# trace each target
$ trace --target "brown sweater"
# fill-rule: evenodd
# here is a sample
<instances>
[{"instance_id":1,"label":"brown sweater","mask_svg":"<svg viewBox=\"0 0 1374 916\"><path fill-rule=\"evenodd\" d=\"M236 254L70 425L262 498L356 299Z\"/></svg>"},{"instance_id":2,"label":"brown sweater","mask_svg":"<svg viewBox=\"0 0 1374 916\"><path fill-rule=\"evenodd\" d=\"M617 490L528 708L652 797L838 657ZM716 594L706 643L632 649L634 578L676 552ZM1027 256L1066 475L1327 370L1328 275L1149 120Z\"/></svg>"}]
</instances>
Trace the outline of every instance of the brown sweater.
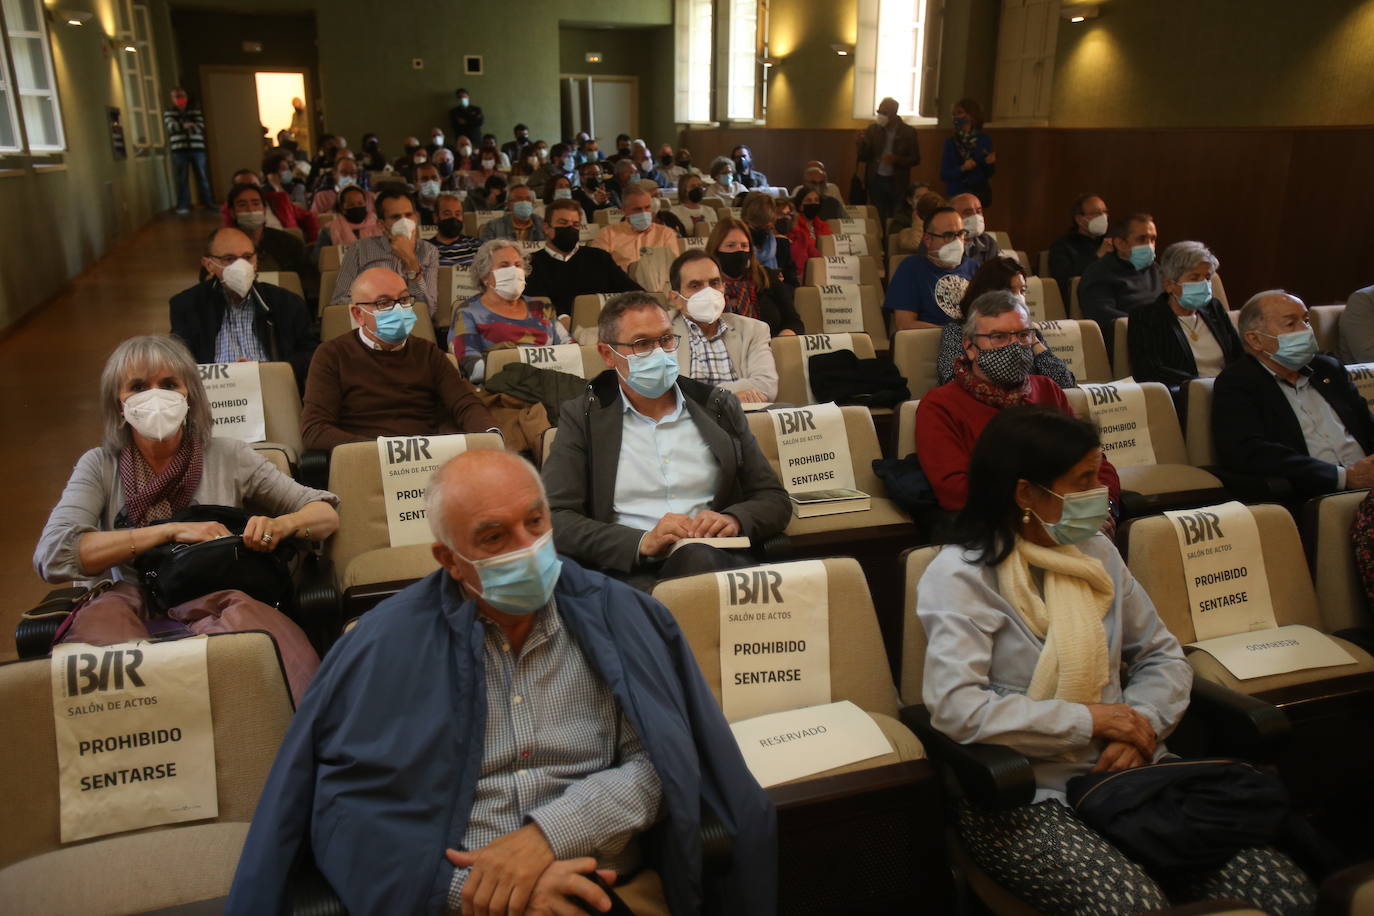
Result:
<instances>
[{"instance_id":1,"label":"brown sweater","mask_svg":"<svg viewBox=\"0 0 1374 916\"><path fill-rule=\"evenodd\" d=\"M330 450L340 444L391 436L463 432L484 432L498 425L478 399L473 388L432 342L412 336L400 350L386 351L368 348L353 331L323 343L315 352L307 379L302 416L302 437L305 448Z\"/></svg>"}]
</instances>

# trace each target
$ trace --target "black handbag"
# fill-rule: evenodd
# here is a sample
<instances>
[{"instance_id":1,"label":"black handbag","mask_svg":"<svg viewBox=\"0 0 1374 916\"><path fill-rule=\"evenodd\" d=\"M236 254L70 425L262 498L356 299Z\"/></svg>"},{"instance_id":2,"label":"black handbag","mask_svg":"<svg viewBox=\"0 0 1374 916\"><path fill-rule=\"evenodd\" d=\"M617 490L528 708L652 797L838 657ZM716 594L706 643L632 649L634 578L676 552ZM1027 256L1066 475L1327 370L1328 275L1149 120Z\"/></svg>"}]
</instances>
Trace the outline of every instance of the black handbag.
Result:
<instances>
[{"instance_id":1,"label":"black handbag","mask_svg":"<svg viewBox=\"0 0 1374 916\"><path fill-rule=\"evenodd\" d=\"M296 552L296 545L288 540L267 554L244 547L242 533L251 515L245 509L208 505L193 505L172 516L168 522L219 522L232 532L232 536L190 544L172 542L156 546L139 556L136 564L146 596L161 611L217 591L235 589L276 608L290 592L292 585L290 563Z\"/></svg>"},{"instance_id":2,"label":"black handbag","mask_svg":"<svg viewBox=\"0 0 1374 916\"><path fill-rule=\"evenodd\" d=\"M1080 818L1130 858L1153 871L1176 875L1216 868L1242 848L1271 845L1279 839L1289 812L1289 797L1280 779L1247 763L1233 759L1173 760L1111 773L1091 773L1071 778L1066 787L1068 801Z\"/></svg>"}]
</instances>

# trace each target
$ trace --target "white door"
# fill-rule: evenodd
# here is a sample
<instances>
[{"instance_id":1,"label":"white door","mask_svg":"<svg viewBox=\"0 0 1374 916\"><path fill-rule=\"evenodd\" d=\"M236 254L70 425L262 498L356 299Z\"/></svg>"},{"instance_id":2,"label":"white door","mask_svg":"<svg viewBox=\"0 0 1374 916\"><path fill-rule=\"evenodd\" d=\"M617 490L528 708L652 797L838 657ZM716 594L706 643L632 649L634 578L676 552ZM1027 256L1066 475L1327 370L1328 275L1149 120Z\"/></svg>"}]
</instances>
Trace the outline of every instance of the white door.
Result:
<instances>
[{"instance_id":1,"label":"white door","mask_svg":"<svg viewBox=\"0 0 1374 916\"><path fill-rule=\"evenodd\" d=\"M638 78L631 76L596 76L588 79L591 85L591 122L593 126L592 135L598 137L603 149L614 150L614 137L622 133L634 137L638 134Z\"/></svg>"},{"instance_id":2,"label":"white door","mask_svg":"<svg viewBox=\"0 0 1374 916\"><path fill-rule=\"evenodd\" d=\"M1000 24L992 117L998 121L1007 123L1047 121L1050 111L1054 59L1059 21L1060 0L1004 0Z\"/></svg>"}]
</instances>

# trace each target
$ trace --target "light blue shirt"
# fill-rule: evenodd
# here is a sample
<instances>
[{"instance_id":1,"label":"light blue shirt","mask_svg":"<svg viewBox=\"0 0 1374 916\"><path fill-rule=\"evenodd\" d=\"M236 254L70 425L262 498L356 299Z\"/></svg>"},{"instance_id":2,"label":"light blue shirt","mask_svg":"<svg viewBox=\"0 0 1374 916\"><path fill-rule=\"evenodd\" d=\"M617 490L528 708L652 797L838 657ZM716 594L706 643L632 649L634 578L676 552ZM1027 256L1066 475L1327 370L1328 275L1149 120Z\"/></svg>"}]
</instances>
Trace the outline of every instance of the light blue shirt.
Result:
<instances>
[{"instance_id":1,"label":"light blue shirt","mask_svg":"<svg viewBox=\"0 0 1374 916\"><path fill-rule=\"evenodd\" d=\"M1363 449L1346 428L1327 400L1314 388L1308 375L1300 373L1296 382L1289 383L1261 361L1262 366L1273 376L1299 423L1309 455L1314 458L1335 465L1337 470L1337 489L1345 489L1347 468L1366 457Z\"/></svg>"},{"instance_id":2,"label":"light blue shirt","mask_svg":"<svg viewBox=\"0 0 1374 916\"><path fill-rule=\"evenodd\" d=\"M675 386L676 405L672 412L656 421L635 410L622 390L623 418L622 439L618 462L613 508L616 523L644 531L653 529L665 514L672 512L693 517L708 506L718 490L721 472L719 464L685 408L683 396Z\"/></svg>"}]
</instances>

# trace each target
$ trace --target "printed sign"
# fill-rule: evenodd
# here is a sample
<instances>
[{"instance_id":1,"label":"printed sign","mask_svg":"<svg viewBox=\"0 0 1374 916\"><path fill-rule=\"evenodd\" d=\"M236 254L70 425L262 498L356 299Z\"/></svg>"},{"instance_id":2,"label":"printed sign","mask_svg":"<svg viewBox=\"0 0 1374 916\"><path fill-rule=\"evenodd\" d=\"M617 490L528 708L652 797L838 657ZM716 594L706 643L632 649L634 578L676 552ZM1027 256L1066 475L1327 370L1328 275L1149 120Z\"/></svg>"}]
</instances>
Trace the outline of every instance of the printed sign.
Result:
<instances>
[{"instance_id":1,"label":"printed sign","mask_svg":"<svg viewBox=\"0 0 1374 916\"><path fill-rule=\"evenodd\" d=\"M433 239L438 233L438 227L431 225L422 225L419 230L419 237L423 240L427 241Z\"/></svg>"},{"instance_id":2,"label":"printed sign","mask_svg":"<svg viewBox=\"0 0 1374 916\"><path fill-rule=\"evenodd\" d=\"M1210 507L1164 512L1174 527L1181 553L1191 613L1197 639L1204 640L1276 627L1257 526L1251 513L1242 503L1234 501Z\"/></svg>"},{"instance_id":3,"label":"printed sign","mask_svg":"<svg viewBox=\"0 0 1374 916\"><path fill-rule=\"evenodd\" d=\"M582 225L579 232L579 241L585 243L593 241L596 237L601 227L593 222L589 222Z\"/></svg>"},{"instance_id":4,"label":"printed sign","mask_svg":"<svg viewBox=\"0 0 1374 916\"><path fill-rule=\"evenodd\" d=\"M478 210L473 212L476 225L479 230L488 223L501 218L506 215L506 210Z\"/></svg>"},{"instance_id":5,"label":"printed sign","mask_svg":"<svg viewBox=\"0 0 1374 916\"><path fill-rule=\"evenodd\" d=\"M1030 319L1034 323L1040 323L1046 320L1044 300L1043 280L1038 277L1027 277L1026 284L1025 297Z\"/></svg>"},{"instance_id":6,"label":"printed sign","mask_svg":"<svg viewBox=\"0 0 1374 916\"><path fill-rule=\"evenodd\" d=\"M206 637L198 637L154 644L145 642L100 646L72 643L54 646L50 666L57 747L60 808L60 840L64 843L157 825L215 818L218 814L214 737L206 669Z\"/></svg>"},{"instance_id":7,"label":"printed sign","mask_svg":"<svg viewBox=\"0 0 1374 916\"><path fill-rule=\"evenodd\" d=\"M751 774L765 788L848 764L892 753L893 747L872 717L848 700L782 712L731 723L731 728Z\"/></svg>"},{"instance_id":8,"label":"printed sign","mask_svg":"<svg viewBox=\"0 0 1374 916\"><path fill-rule=\"evenodd\" d=\"M258 362L234 362L236 363L200 364L198 368L211 412L214 436L258 443L266 438L263 400Z\"/></svg>"},{"instance_id":9,"label":"printed sign","mask_svg":"<svg viewBox=\"0 0 1374 916\"><path fill-rule=\"evenodd\" d=\"M452 274L453 278L452 302L456 308L461 308L463 303L474 296L481 295L481 285L478 280L473 274L471 264L467 265L454 265Z\"/></svg>"},{"instance_id":10,"label":"printed sign","mask_svg":"<svg viewBox=\"0 0 1374 916\"><path fill-rule=\"evenodd\" d=\"M865 329L863 316L861 287L854 285L824 285L819 287L820 293L823 331L827 333L862 333Z\"/></svg>"},{"instance_id":11,"label":"printed sign","mask_svg":"<svg viewBox=\"0 0 1374 916\"><path fill-rule=\"evenodd\" d=\"M866 205L844 205L843 209L848 219L853 220L866 220L868 215L868 210Z\"/></svg>"},{"instance_id":12,"label":"printed sign","mask_svg":"<svg viewBox=\"0 0 1374 916\"><path fill-rule=\"evenodd\" d=\"M866 236L862 234L841 234L833 236L837 255L866 256L870 254Z\"/></svg>"},{"instance_id":13,"label":"printed sign","mask_svg":"<svg viewBox=\"0 0 1374 916\"><path fill-rule=\"evenodd\" d=\"M830 701L830 667L827 574L823 561L812 560L716 573L720 611L720 658L723 712L729 722Z\"/></svg>"},{"instance_id":14,"label":"printed sign","mask_svg":"<svg viewBox=\"0 0 1374 916\"><path fill-rule=\"evenodd\" d=\"M1199 649L1210 654L1238 679L1248 679L1308 669L1353 664L1357 660L1327 635L1307 626L1289 625L1203 640L1188 644L1189 648Z\"/></svg>"},{"instance_id":15,"label":"printed sign","mask_svg":"<svg viewBox=\"0 0 1374 916\"><path fill-rule=\"evenodd\" d=\"M1374 409L1374 363L1364 363L1362 364L1350 364L1345 367L1349 377L1371 408Z\"/></svg>"},{"instance_id":16,"label":"printed sign","mask_svg":"<svg viewBox=\"0 0 1374 916\"><path fill-rule=\"evenodd\" d=\"M461 434L429 437L377 437L377 443L390 545L394 547L432 543L434 539L426 520L424 493L433 472L446 462L467 449L467 438Z\"/></svg>"},{"instance_id":17,"label":"printed sign","mask_svg":"<svg viewBox=\"0 0 1374 916\"><path fill-rule=\"evenodd\" d=\"M1040 330L1047 346L1057 356L1066 363L1077 379L1081 380L1086 377L1087 371L1081 329L1075 320L1055 320L1036 323L1035 327Z\"/></svg>"},{"instance_id":18,"label":"printed sign","mask_svg":"<svg viewBox=\"0 0 1374 916\"><path fill-rule=\"evenodd\" d=\"M527 257L531 254L545 247L544 241L523 240L525 241L517 240L516 245L523 255Z\"/></svg>"},{"instance_id":19,"label":"printed sign","mask_svg":"<svg viewBox=\"0 0 1374 916\"><path fill-rule=\"evenodd\" d=\"M842 409L833 402L796 408L782 408L769 410L777 442L780 473L784 487L789 493L842 488L855 489L855 480Z\"/></svg>"},{"instance_id":20,"label":"printed sign","mask_svg":"<svg viewBox=\"0 0 1374 916\"><path fill-rule=\"evenodd\" d=\"M1087 396L1089 412L1098 428L1105 457L1118 467L1156 464L1156 458L1151 441L1144 391L1138 383L1115 382L1108 384L1083 384L1079 386Z\"/></svg>"},{"instance_id":21,"label":"printed sign","mask_svg":"<svg viewBox=\"0 0 1374 916\"><path fill-rule=\"evenodd\" d=\"M857 257L850 255L836 255L823 258L824 274L824 284L859 284L861 280L861 272L860 263Z\"/></svg>"},{"instance_id":22,"label":"printed sign","mask_svg":"<svg viewBox=\"0 0 1374 916\"><path fill-rule=\"evenodd\" d=\"M614 207L609 207L597 212L605 213L608 223L613 224L618 223L624 220L624 212L620 208Z\"/></svg>"},{"instance_id":23,"label":"printed sign","mask_svg":"<svg viewBox=\"0 0 1374 916\"><path fill-rule=\"evenodd\" d=\"M579 377L585 377L581 348L577 343L546 346L519 346L517 350L521 362L543 369L549 369L567 373Z\"/></svg>"},{"instance_id":24,"label":"printed sign","mask_svg":"<svg viewBox=\"0 0 1374 916\"><path fill-rule=\"evenodd\" d=\"M705 249L709 240L705 238L689 237L679 240L682 245L686 248L696 248Z\"/></svg>"},{"instance_id":25,"label":"printed sign","mask_svg":"<svg viewBox=\"0 0 1374 916\"><path fill-rule=\"evenodd\" d=\"M826 333L815 335L802 335L798 338L800 342L803 374L806 385L806 395L814 401L814 393L810 387L809 366L809 360L811 356L841 350L854 350L852 335L848 333Z\"/></svg>"},{"instance_id":26,"label":"printed sign","mask_svg":"<svg viewBox=\"0 0 1374 916\"><path fill-rule=\"evenodd\" d=\"M836 221L839 225L839 232L835 235L840 236L864 235L867 228L867 219L863 216L856 218L847 218Z\"/></svg>"}]
</instances>

